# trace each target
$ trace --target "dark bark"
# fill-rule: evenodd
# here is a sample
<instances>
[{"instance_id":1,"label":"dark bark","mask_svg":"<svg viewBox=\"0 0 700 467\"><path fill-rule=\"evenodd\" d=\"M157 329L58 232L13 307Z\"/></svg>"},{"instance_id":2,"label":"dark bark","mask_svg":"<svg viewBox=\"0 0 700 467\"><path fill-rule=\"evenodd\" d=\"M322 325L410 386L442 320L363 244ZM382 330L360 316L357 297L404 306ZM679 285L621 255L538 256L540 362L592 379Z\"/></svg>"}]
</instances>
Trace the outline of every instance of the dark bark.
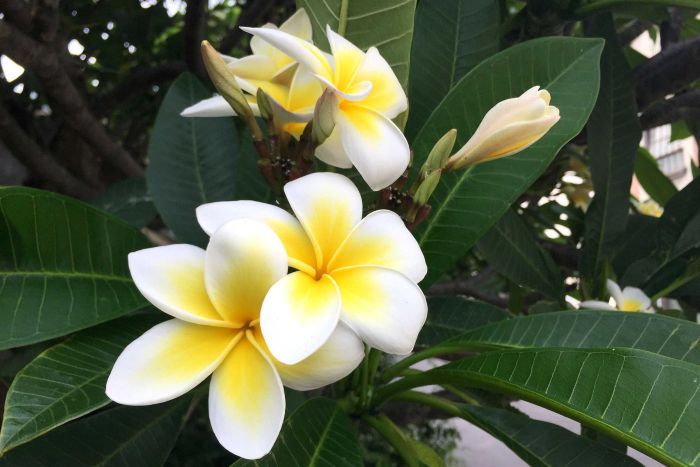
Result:
<instances>
[{"instance_id":1,"label":"dark bark","mask_svg":"<svg viewBox=\"0 0 700 467\"><path fill-rule=\"evenodd\" d=\"M654 103L640 117L640 121L643 129L646 130L681 120L696 120L700 121L700 89L696 89L691 91L680 94L672 98Z\"/></svg>"},{"instance_id":2,"label":"dark bark","mask_svg":"<svg viewBox=\"0 0 700 467\"><path fill-rule=\"evenodd\" d=\"M186 10L183 30L185 59L188 69L196 75L201 81L208 77L200 53L200 44L205 37L208 11L208 4L207 0L188 0Z\"/></svg>"}]
</instances>

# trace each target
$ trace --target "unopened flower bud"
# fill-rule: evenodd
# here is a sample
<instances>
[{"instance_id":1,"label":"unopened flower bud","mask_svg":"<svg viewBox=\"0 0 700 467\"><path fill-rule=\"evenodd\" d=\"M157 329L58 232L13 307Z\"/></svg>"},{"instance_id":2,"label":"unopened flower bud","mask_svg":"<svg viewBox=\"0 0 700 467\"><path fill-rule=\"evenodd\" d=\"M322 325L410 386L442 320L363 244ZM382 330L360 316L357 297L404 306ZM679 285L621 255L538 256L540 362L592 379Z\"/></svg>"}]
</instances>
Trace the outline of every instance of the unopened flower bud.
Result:
<instances>
[{"instance_id":1,"label":"unopened flower bud","mask_svg":"<svg viewBox=\"0 0 700 467\"><path fill-rule=\"evenodd\" d=\"M421 176L426 177L433 171L443 168L452 152L457 136L457 129L451 129L440 138L434 145L421 169Z\"/></svg>"},{"instance_id":2,"label":"unopened flower bud","mask_svg":"<svg viewBox=\"0 0 700 467\"><path fill-rule=\"evenodd\" d=\"M272 105L270 99L266 93L264 92L262 88L258 88L256 95L256 100L258 107L260 115L264 120L268 121L272 121L274 117L273 112Z\"/></svg>"},{"instance_id":3,"label":"unopened flower bud","mask_svg":"<svg viewBox=\"0 0 700 467\"><path fill-rule=\"evenodd\" d=\"M455 170L514 154L528 147L543 137L560 118L558 108L549 105L550 101L550 94L545 90L540 90L539 86L535 86L518 97L501 101L488 111L471 139L455 154L449 158L446 168L450 170Z\"/></svg>"},{"instance_id":4,"label":"unopened flower bud","mask_svg":"<svg viewBox=\"0 0 700 467\"><path fill-rule=\"evenodd\" d=\"M315 107L312 128L312 132L313 140L316 145L322 144L331 134L335 126L334 112L338 105L338 100L332 90L326 90L318 100Z\"/></svg>"},{"instance_id":5,"label":"unopened flower bud","mask_svg":"<svg viewBox=\"0 0 700 467\"><path fill-rule=\"evenodd\" d=\"M421 182L413 196L414 203L418 206L422 206L427 204L432 194L437 187L441 177L442 169L438 169L428 173L422 182Z\"/></svg>"},{"instance_id":6,"label":"unopened flower bud","mask_svg":"<svg viewBox=\"0 0 700 467\"><path fill-rule=\"evenodd\" d=\"M253 112L237 82L235 76L219 52L217 52L209 42L204 40L201 45L202 56L205 67L212 82L218 91L231 106L238 115L245 119L253 119Z\"/></svg>"}]
</instances>

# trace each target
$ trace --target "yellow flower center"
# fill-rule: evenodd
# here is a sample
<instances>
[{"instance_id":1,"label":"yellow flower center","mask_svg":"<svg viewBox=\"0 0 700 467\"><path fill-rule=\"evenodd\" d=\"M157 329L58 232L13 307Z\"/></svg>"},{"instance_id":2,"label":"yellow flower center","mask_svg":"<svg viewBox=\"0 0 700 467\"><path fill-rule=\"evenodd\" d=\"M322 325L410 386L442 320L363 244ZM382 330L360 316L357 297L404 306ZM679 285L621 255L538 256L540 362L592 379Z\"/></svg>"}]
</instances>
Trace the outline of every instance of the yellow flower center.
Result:
<instances>
[{"instance_id":1,"label":"yellow flower center","mask_svg":"<svg viewBox=\"0 0 700 467\"><path fill-rule=\"evenodd\" d=\"M633 311L641 311L641 302L635 299L624 299L618 306L619 310L628 312Z\"/></svg>"}]
</instances>

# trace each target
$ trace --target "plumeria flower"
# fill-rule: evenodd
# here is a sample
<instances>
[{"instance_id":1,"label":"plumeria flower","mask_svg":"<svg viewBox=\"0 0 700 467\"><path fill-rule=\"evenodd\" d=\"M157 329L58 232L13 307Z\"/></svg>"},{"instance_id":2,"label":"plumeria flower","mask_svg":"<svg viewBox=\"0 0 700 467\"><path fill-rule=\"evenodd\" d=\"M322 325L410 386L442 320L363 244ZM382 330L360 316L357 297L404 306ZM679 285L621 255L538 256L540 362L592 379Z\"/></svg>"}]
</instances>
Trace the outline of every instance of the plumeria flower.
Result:
<instances>
[{"instance_id":1,"label":"plumeria flower","mask_svg":"<svg viewBox=\"0 0 700 467\"><path fill-rule=\"evenodd\" d=\"M239 59L222 55L241 89L248 93L247 100L256 116L260 115L255 98L258 89L262 89L271 99L275 105L273 110L283 130L298 138L307 123L313 116L314 107L324 88L307 69L298 66L296 61L258 37L253 37L250 44L253 54ZM216 96L202 101L183 110L182 115L188 117L210 117L233 116L235 112L222 96ZM303 40L311 41L312 31L310 20L304 9L300 9L280 26L279 30ZM278 31L276 26L268 23L262 28Z\"/></svg>"},{"instance_id":2,"label":"plumeria flower","mask_svg":"<svg viewBox=\"0 0 700 467\"><path fill-rule=\"evenodd\" d=\"M335 110L335 129L324 143L317 148L316 156L330 165L341 168L349 168L354 165L371 188L377 190L387 187L400 177L407 167L410 157L408 144L402 132L391 120L407 109L407 98L399 82L391 68L375 47L369 48L366 53L327 27L327 35L332 53L330 57L308 41L283 31L269 28L247 28L242 29L268 42L309 69L322 84L336 94L338 103Z\"/></svg>"},{"instance_id":3,"label":"plumeria flower","mask_svg":"<svg viewBox=\"0 0 700 467\"><path fill-rule=\"evenodd\" d=\"M427 313L426 298L417 284L428 271L423 255L416 241L397 214L386 210L375 211L362 218L362 201L359 191L347 177L332 173L314 173L285 184L284 192L297 218L280 208L255 201L236 201L205 204L197 209L198 220L206 232L213 233L231 219L252 218L263 221L272 228L282 241L289 257L289 265L296 270L273 285L263 303L260 317L262 333L274 358L287 364L295 364L322 348L340 321L348 325L370 346L392 354L407 354L412 350Z\"/></svg>"},{"instance_id":4,"label":"plumeria flower","mask_svg":"<svg viewBox=\"0 0 700 467\"><path fill-rule=\"evenodd\" d=\"M545 90L540 90L538 85L531 88L518 97L505 100L498 103L487 112L474 134L466 144L454 155L448 161L447 166L454 170L511 155L523 150L542 138L560 118L558 108L550 105L551 95Z\"/></svg>"},{"instance_id":5,"label":"plumeria flower","mask_svg":"<svg viewBox=\"0 0 700 467\"><path fill-rule=\"evenodd\" d=\"M206 251L191 245L171 245L142 250L129 255L129 266L135 284L151 303L174 318L155 326L125 348L117 360L107 381L106 392L113 401L128 405L149 405L173 399L187 392L212 375L209 390L209 416L215 436L225 448L242 458L256 459L270 451L280 431L285 410L283 385L300 390L314 389L333 382L349 374L363 358L364 347L356 335L343 324L336 326L327 340L306 358L293 365L287 365L274 358L269 351L270 343L260 330L260 313L263 301L271 286L286 276L288 270L286 249L270 227L256 220L239 219L223 225L213 233ZM307 338L302 334L284 336L283 340Z\"/></svg>"},{"instance_id":6,"label":"plumeria flower","mask_svg":"<svg viewBox=\"0 0 700 467\"><path fill-rule=\"evenodd\" d=\"M621 290L617 282L607 279L607 287L608 291L615 303L614 307L607 302L594 300L583 301L580 305L580 308L602 309L606 310L634 311L650 312L653 313L653 308L651 308L651 300L643 291L635 287L628 286Z\"/></svg>"}]
</instances>

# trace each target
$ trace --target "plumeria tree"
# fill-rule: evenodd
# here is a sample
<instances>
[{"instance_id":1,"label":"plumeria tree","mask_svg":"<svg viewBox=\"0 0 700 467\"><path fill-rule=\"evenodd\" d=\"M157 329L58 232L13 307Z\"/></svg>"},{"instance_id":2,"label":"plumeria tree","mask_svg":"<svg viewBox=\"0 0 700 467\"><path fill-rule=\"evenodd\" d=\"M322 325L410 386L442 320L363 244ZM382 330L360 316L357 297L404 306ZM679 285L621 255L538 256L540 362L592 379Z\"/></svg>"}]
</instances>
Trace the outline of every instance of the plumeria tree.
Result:
<instances>
[{"instance_id":1,"label":"plumeria tree","mask_svg":"<svg viewBox=\"0 0 700 467\"><path fill-rule=\"evenodd\" d=\"M186 63L169 70L167 93L152 88L148 99L159 103L144 158L135 158L108 134L116 125L100 121L86 105L64 64L54 21L62 16L57 3L12 1L0 6L0 53L18 67L23 61L47 104L61 111L81 142L133 177L123 180L102 169L93 184L42 148L15 119L17 101L0 108L0 135L10 151L39 173L40 187L0 187L0 380L5 402L0 435L0 467L103 465L445 465L449 450L419 427L435 428L434 419L459 418L482 429L531 465L638 465L628 446L668 466L700 463L700 306L700 185L696 177L676 188L641 144L642 130L680 121L689 134L700 128L697 112L678 111L696 100L700 28L698 0L614 1L387 0L299 0L296 5L258 0L242 7L218 4L208 13L206 1L172 6L174 22L181 18ZM522 399L580 422L580 433L531 418L512 405ZM640 34L660 35L662 51L648 60L628 45ZM113 119L141 121L126 108ZM237 22L241 28L222 33L221 22ZM634 174L645 192L629 193Z\"/></svg>"}]
</instances>

